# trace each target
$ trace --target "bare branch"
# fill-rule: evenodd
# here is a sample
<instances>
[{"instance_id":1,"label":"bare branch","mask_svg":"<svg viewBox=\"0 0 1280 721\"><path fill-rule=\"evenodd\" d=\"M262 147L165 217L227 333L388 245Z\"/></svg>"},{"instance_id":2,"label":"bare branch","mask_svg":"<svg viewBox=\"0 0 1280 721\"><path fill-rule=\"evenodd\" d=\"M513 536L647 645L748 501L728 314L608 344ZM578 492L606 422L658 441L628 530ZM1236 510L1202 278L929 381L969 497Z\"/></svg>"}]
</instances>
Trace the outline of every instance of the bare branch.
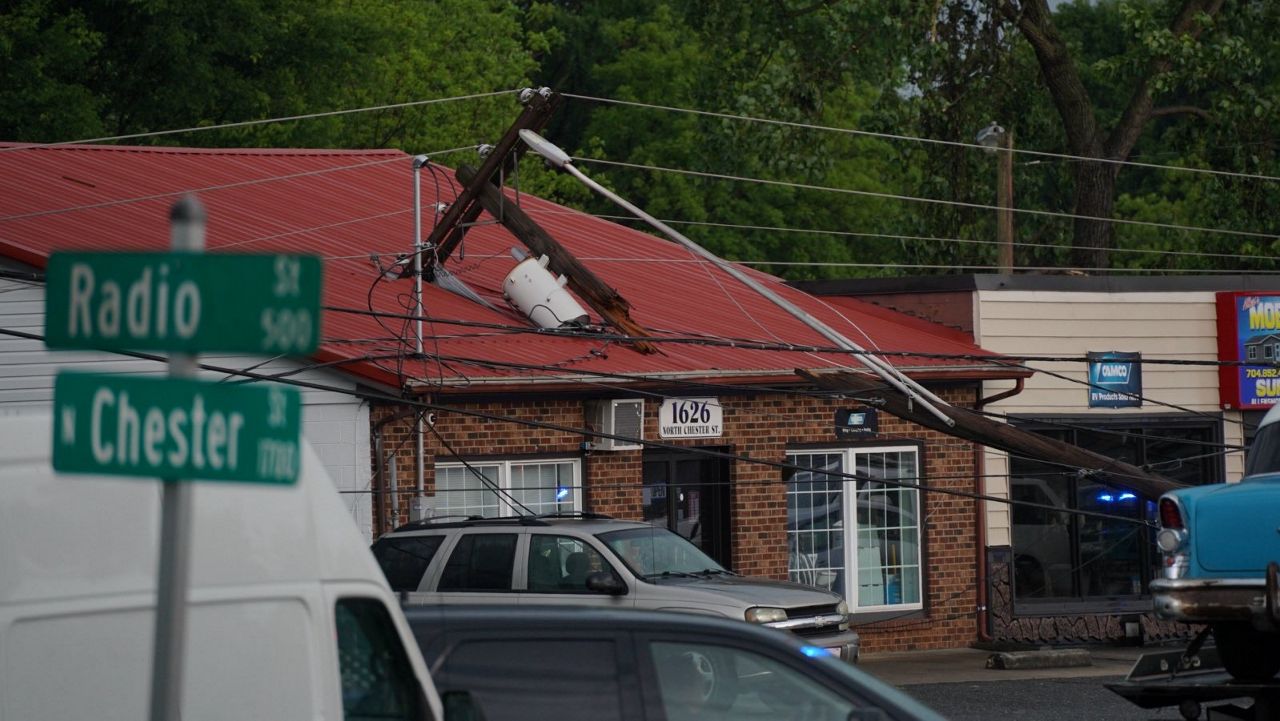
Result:
<instances>
[{"instance_id":1,"label":"bare branch","mask_svg":"<svg viewBox=\"0 0 1280 721\"><path fill-rule=\"evenodd\" d=\"M1207 119L1211 118L1211 114L1207 110L1195 106L1183 105L1177 106L1168 106L1152 109L1150 113L1150 117L1156 117L1181 114L1188 114L1195 115L1203 119Z\"/></svg>"},{"instance_id":2,"label":"bare branch","mask_svg":"<svg viewBox=\"0 0 1280 721\"><path fill-rule=\"evenodd\" d=\"M792 10L786 9L784 4L780 0L777 4L784 17L793 18L802 16L836 4L837 0L818 0L805 7Z\"/></svg>"}]
</instances>

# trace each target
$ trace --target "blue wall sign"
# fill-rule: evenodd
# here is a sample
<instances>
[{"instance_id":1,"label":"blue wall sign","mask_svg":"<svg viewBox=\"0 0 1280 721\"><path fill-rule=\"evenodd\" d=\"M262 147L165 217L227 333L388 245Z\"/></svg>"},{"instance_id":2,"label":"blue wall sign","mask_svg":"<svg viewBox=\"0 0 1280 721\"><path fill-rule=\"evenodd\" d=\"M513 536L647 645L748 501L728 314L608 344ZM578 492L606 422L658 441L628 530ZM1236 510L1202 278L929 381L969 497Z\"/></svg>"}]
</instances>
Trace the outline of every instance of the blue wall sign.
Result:
<instances>
[{"instance_id":1,"label":"blue wall sign","mask_svg":"<svg viewBox=\"0 0 1280 721\"><path fill-rule=\"evenodd\" d=\"M1087 352L1089 382L1088 395L1090 407L1118 408L1123 407L1141 407L1142 386L1140 353L1132 352Z\"/></svg>"}]
</instances>

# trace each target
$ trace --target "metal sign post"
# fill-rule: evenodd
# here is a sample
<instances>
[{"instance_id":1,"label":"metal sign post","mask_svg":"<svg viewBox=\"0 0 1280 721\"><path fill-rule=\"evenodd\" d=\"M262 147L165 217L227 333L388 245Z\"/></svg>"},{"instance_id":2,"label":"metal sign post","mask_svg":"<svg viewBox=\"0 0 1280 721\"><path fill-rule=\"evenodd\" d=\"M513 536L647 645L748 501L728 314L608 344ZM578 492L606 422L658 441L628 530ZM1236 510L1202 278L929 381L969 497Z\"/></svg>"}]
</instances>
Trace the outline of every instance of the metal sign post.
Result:
<instances>
[{"instance_id":1,"label":"metal sign post","mask_svg":"<svg viewBox=\"0 0 1280 721\"><path fill-rule=\"evenodd\" d=\"M191 536L191 509L194 487L174 477L161 482L161 516L150 710L150 721L179 721L180 715L183 657ZM171 211L171 249L176 252L204 253L205 212L195 197L187 196L175 204ZM176 379L194 378L198 369L197 354L175 353L170 356L169 377Z\"/></svg>"},{"instance_id":2,"label":"metal sign post","mask_svg":"<svg viewBox=\"0 0 1280 721\"><path fill-rule=\"evenodd\" d=\"M198 201L190 195L172 206L170 253L54 253L47 268L46 345L51 348L170 351L168 380L115 374L59 373L55 382L53 467L60 472L138 476L161 479L161 510L150 705L150 721L179 721L182 693L185 622L191 551L193 479L284 484L295 483L301 468L301 400L296 388L225 385L196 380L199 351L247 352L268 355L308 354L316 349L320 335L321 261L317 257L296 255L205 255L205 212Z\"/></svg>"}]
</instances>

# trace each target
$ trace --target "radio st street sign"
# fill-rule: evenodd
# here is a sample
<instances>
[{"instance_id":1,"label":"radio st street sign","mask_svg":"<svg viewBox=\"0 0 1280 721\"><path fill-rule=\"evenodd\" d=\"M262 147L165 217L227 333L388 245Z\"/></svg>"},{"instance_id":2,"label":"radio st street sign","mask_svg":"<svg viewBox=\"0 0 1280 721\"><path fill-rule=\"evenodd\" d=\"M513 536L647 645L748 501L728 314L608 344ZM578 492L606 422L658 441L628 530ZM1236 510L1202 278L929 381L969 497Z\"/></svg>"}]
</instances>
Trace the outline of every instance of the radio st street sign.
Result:
<instances>
[{"instance_id":1,"label":"radio st street sign","mask_svg":"<svg viewBox=\"0 0 1280 721\"><path fill-rule=\"evenodd\" d=\"M193 497L189 479L291 484L297 481L301 464L299 392L277 384L249 386L196 380L199 351L223 351L268 355L305 354L316 350L319 337L321 265L318 257L290 255L204 255L206 213L197 198L188 195L170 207L170 253L54 253L46 266L45 342L48 348L169 351L169 378L60 372L55 381L53 467L60 472L139 476L165 478L160 497L160 527L149 718L153 721L178 721L180 714Z\"/></svg>"},{"instance_id":2,"label":"radio st street sign","mask_svg":"<svg viewBox=\"0 0 1280 721\"><path fill-rule=\"evenodd\" d=\"M296 389L273 384L265 386L228 384L196 380L62 372L55 381L53 466L63 472L293 484L299 472L300 397Z\"/></svg>"},{"instance_id":3,"label":"radio st street sign","mask_svg":"<svg viewBox=\"0 0 1280 721\"><path fill-rule=\"evenodd\" d=\"M318 257L295 255L213 255L180 253L54 253L48 262L45 343L52 348L158 350L190 353L227 351L271 355L312 353L317 347L320 333L321 262Z\"/></svg>"}]
</instances>

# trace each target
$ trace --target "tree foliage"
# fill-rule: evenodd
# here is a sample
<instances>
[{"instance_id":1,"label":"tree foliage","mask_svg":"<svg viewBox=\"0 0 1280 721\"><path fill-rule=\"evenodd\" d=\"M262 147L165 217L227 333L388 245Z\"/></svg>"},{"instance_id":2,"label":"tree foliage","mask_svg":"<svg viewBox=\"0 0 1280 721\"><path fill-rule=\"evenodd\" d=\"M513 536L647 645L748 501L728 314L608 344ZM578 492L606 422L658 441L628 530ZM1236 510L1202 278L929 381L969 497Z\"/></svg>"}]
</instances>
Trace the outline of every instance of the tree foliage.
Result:
<instances>
[{"instance_id":1,"label":"tree foliage","mask_svg":"<svg viewBox=\"0 0 1280 721\"><path fill-rule=\"evenodd\" d=\"M19 0L0 15L0 101L7 110L0 119L0 138L42 142L145 133L402 103L522 87L535 69L532 46L541 40L523 33L521 12L509 3L484 0L444 0L429 3L400 0L101 0L89 3L53 0ZM474 143L499 131L512 104L492 99L462 105L440 104L243 127L230 130L144 139L137 142L225 146L403 147L410 150Z\"/></svg>"},{"instance_id":2,"label":"tree foliage","mask_svg":"<svg viewBox=\"0 0 1280 721\"><path fill-rule=\"evenodd\" d=\"M1057 155L1017 155L1014 198L1016 217L1017 266L1160 270L1275 269L1277 180L1280 4L1263 0L875 0L620 0L603 4L576 0L120 0L12 0L0 14L0 139L45 142L134 134L296 116L303 119L125 141L212 146L397 147L413 153L494 142L520 111L510 94L425 104L418 101L480 95L538 83L568 95L546 132L592 176L727 258L774 263L763 268L792 278L968 269L994 266L996 158L971 146L976 131L994 120L1011 131L1017 148ZM526 160L518 175L521 188L609 216L619 212L572 180ZM1105 163L1123 158L1159 166L1234 171L1234 176ZM1159 224L1253 231L1254 235L1175 230ZM1057 213L1145 221L1148 225L1071 219ZM396 105L380 110L341 115L331 111ZM474 156L442 157L451 164L474 162Z\"/></svg>"}]
</instances>

